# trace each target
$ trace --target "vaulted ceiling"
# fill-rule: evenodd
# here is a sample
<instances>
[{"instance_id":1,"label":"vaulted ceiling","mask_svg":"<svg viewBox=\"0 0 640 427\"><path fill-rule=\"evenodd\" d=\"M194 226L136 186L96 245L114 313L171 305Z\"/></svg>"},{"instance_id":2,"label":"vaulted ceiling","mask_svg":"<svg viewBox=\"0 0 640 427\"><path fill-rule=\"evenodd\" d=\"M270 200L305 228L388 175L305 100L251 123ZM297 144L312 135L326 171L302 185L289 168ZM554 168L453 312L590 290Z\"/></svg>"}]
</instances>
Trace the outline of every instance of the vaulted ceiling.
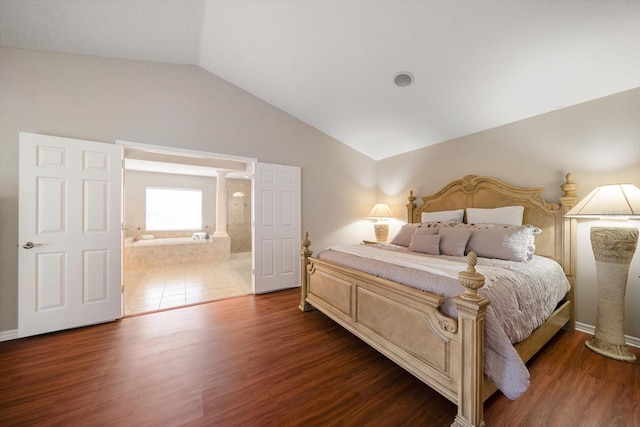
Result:
<instances>
[{"instance_id":1,"label":"vaulted ceiling","mask_svg":"<svg viewBox=\"0 0 640 427\"><path fill-rule=\"evenodd\" d=\"M640 86L640 0L559 1L555 0L444 1L326 0L309 1L93 0L1 0L0 5L0 45L12 47L174 63L198 65L266 101L376 160L388 157ZM394 84L395 74L408 71L414 78L412 85L401 87Z\"/></svg>"}]
</instances>

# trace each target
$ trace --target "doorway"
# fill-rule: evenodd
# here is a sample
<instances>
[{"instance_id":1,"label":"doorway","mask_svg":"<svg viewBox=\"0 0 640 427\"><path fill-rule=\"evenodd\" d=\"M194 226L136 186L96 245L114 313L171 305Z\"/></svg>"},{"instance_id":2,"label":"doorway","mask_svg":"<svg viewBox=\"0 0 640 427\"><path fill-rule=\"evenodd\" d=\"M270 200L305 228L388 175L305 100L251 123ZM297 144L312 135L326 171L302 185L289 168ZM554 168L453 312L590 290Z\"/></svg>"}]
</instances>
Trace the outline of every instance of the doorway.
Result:
<instances>
[{"instance_id":1,"label":"doorway","mask_svg":"<svg viewBox=\"0 0 640 427\"><path fill-rule=\"evenodd\" d=\"M250 294L252 289L251 206L251 164L247 162L231 162L227 159L195 157L176 153L162 153L127 147L124 152L124 176L123 315L129 316ZM225 227L218 227L218 223L225 219ZM223 191L225 197L218 197L217 191ZM218 235L221 229L225 230L222 238ZM223 189L217 182L220 178L223 182ZM220 208L226 210L221 216Z\"/></svg>"}]
</instances>

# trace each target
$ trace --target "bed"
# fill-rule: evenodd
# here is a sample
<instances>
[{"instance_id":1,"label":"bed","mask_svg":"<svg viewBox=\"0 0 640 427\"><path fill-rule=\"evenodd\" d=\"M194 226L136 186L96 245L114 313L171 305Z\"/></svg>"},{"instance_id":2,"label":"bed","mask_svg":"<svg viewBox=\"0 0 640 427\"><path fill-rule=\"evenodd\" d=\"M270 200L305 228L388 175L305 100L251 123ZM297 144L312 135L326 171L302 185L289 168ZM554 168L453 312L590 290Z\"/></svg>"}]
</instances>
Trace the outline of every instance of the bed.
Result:
<instances>
[{"instance_id":1,"label":"bed","mask_svg":"<svg viewBox=\"0 0 640 427\"><path fill-rule=\"evenodd\" d=\"M308 234L302 243L301 258L301 299L299 307L301 311L319 310L457 405L458 411L452 426L483 426L483 402L498 389L485 375L485 324L490 301L483 296L486 277L478 271L488 268L478 266L478 258L474 252L467 253L456 277L461 293L450 298L437 293L415 288L387 278L328 260L312 256ZM513 345L511 349L523 365L561 329L572 330L574 326L573 307L574 283L576 267L576 220L563 217L578 201L571 173L561 185L562 195L556 203L541 198L542 188L512 186L495 178L470 175L450 183L433 195L424 197L419 208L412 191L408 197L407 210L407 224L417 224L433 213L463 209L466 216L470 208L490 210L510 206L522 206L522 223L536 227L543 232L535 237L535 256L556 261L568 284L566 293L545 321L525 338ZM447 304L455 308L455 316L448 315Z\"/></svg>"}]
</instances>

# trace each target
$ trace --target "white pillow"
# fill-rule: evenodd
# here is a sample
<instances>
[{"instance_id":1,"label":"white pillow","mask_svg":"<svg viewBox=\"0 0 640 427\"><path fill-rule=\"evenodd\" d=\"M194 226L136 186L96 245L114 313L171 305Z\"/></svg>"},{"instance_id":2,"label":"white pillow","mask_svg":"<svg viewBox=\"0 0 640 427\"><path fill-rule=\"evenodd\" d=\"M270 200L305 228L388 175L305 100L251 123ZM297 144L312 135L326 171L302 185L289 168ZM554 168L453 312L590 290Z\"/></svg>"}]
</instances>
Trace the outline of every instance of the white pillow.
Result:
<instances>
[{"instance_id":1,"label":"white pillow","mask_svg":"<svg viewBox=\"0 0 640 427\"><path fill-rule=\"evenodd\" d=\"M431 212L422 212L421 217L421 222L430 222L441 221L454 220L463 221L464 212L463 208L458 210L454 210Z\"/></svg>"},{"instance_id":2,"label":"white pillow","mask_svg":"<svg viewBox=\"0 0 640 427\"><path fill-rule=\"evenodd\" d=\"M502 224L513 225L522 225L524 208L523 206L508 206L504 207L488 209L480 208L466 208L467 218L467 224L486 223Z\"/></svg>"}]
</instances>

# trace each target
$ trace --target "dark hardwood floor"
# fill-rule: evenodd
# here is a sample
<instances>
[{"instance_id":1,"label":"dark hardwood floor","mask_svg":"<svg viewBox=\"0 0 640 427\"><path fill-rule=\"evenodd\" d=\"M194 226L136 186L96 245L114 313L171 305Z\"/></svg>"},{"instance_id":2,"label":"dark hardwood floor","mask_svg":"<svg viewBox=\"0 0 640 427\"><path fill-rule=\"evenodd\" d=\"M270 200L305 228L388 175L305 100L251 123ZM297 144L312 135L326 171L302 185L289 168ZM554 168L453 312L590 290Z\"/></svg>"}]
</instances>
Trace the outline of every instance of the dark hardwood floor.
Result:
<instances>
[{"instance_id":1,"label":"dark hardwood floor","mask_svg":"<svg viewBox=\"0 0 640 427\"><path fill-rule=\"evenodd\" d=\"M299 293L296 289L259 296L248 296L125 319L117 322L0 343L0 426L31 425L177 426L449 426L457 411L454 405L318 312L302 313L297 308ZM617 362L592 353L584 347L585 334L563 332L529 363L532 380L530 389L519 400L511 401L498 393L486 403L485 418L488 426L640 426L640 363ZM639 357L640 349L631 349Z\"/></svg>"}]
</instances>

